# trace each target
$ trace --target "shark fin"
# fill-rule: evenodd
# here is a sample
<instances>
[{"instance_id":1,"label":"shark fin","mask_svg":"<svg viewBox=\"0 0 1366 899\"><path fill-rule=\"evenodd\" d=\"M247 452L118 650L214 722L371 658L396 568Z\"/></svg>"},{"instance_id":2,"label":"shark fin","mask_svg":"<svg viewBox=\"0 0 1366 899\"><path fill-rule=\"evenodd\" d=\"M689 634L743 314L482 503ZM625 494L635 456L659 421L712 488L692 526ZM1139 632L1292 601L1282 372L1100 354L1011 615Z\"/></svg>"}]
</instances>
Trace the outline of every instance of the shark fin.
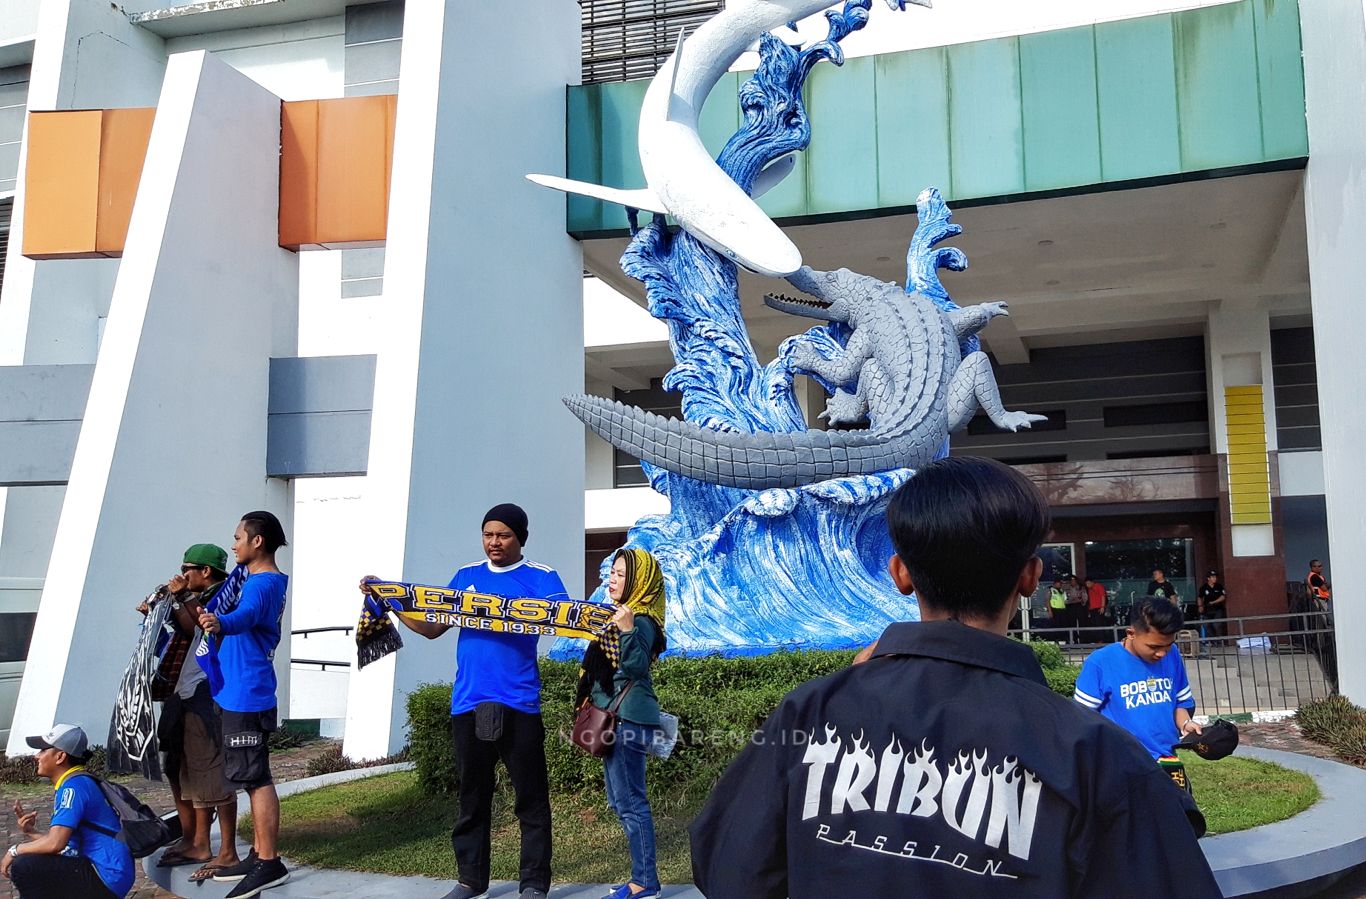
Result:
<instances>
[{"instance_id":1,"label":"shark fin","mask_svg":"<svg viewBox=\"0 0 1366 899\"><path fill-rule=\"evenodd\" d=\"M551 175L537 174L527 174L527 179L535 183L561 191L591 197L608 202L635 209L664 214L669 213L655 193L647 188L632 190L608 187Z\"/></svg>"},{"instance_id":2,"label":"shark fin","mask_svg":"<svg viewBox=\"0 0 1366 899\"><path fill-rule=\"evenodd\" d=\"M796 158L794 153L789 153L766 166L756 177L751 192L752 198L757 199L775 187L791 173L795 166Z\"/></svg>"},{"instance_id":3,"label":"shark fin","mask_svg":"<svg viewBox=\"0 0 1366 899\"><path fill-rule=\"evenodd\" d=\"M672 60L673 66L670 76L669 94L671 98L675 95L675 89L682 49L686 35L686 28L680 27L675 49L672 55Z\"/></svg>"}]
</instances>

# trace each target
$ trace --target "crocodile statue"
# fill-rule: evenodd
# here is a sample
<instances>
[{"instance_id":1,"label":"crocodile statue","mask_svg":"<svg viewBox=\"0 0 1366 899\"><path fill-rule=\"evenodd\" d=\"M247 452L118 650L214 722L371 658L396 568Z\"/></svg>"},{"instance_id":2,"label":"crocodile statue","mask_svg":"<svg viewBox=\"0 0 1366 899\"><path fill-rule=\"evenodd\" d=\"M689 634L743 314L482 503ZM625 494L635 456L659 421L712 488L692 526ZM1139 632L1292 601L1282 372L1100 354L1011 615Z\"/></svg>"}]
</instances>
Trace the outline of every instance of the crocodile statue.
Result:
<instances>
[{"instance_id":1,"label":"crocodile statue","mask_svg":"<svg viewBox=\"0 0 1366 899\"><path fill-rule=\"evenodd\" d=\"M764 303L783 312L842 323L852 330L843 350L826 359L809 341L796 346L793 366L839 387L823 415L833 423L852 423L868 416L870 428L860 430L747 433L716 431L590 395L569 396L563 401L578 418L616 448L666 470L709 483L745 489L789 488L834 478L921 467L936 458L949 434L965 427L979 407L1002 429L1016 431L1046 417L1004 410L988 356L980 351L960 354L959 340L979 332L995 316L1008 314L1006 303L989 303L945 311L924 296L846 269L822 273L804 265L786 280L815 301L770 295Z\"/></svg>"}]
</instances>

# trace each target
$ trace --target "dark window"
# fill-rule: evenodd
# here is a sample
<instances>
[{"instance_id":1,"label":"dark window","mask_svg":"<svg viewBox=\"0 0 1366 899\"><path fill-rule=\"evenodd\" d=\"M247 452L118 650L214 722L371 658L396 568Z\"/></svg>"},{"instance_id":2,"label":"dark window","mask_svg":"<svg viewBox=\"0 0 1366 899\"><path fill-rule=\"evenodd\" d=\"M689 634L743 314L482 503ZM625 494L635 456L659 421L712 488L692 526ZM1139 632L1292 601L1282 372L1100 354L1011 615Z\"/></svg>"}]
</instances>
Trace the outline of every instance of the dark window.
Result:
<instances>
[{"instance_id":1,"label":"dark window","mask_svg":"<svg viewBox=\"0 0 1366 899\"><path fill-rule=\"evenodd\" d=\"M0 613L0 663L26 661L33 629L36 619L36 612L24 612L22 613Z\"/></svg>"},{"instance_id":2,"label":"dark window","mask_svg":"<svg viewBox=\"0 0 1366 899\"><path fill-rule=\"evenodd\" d=\"M682 418L681 403L681 393L664 391L659 379L653 379L649 388L638 390L615 390L615 399L623 404L635 406L665 418ZM649 482L637 459L629 454L614 448L613 487L645 486Z\"/></svg>"},{"instance_id":3,"label":"dark window","mask_svg":"<svg viewBox=\"0 0 1366 899\"><path fill-rule=\"evenodd\" d=\"M1161 537L1159 538L1087 542L1084 547L1085 569L1089 577L1104 584L1118 605L1128 605L1145 597L1153 569L1162 568L1167 581L1171 581L1182 601L1193 602L1197 587L1194 560L1194 542L1191 538Z\"/></svg>"},{"instance_id":4,"label":"dark window","mask_svg":"<svg viewBox=\"0 0 1366 899\"><path fill-rule=\"evenodd\" d=\"M1029 432L1066 430L1067 424L1066 410L1048 410L1041 412L1033 413L1046 416L1046 421L1036 422L1030 427ZM985 414L977 414L968 424L967 433L976 436L991 434L1002 433L1002 430L996 427Z\"/></svg>"},{"instance_id":5,"label":"dark window","mask_svg":"<svg viewBox=\"0 0 1366 899\"><path fill-rule=\"evenodd\" d=\"M1106 460L1117 460L1205 455L1209 454L1211 448L1207 446L1188 448L1160 448L1107 452Z\"/></svg>"},{"instance_id":6,"label":"dark window","mask_svg":"<svg viewBox=\"0 0 1366 899\"><path fill-rule=\"evenodd\" d=\"M1208 420L1208 404L1205 399L1197 400L1117 406L1108 406L1103 409L1104 427L1143 426L1190 422L1204 422Z\"/></svg>"},{"instance_id":7,"label":"dark window","mask_svg":"<svg viewBox=\"0 0 1366 899\"><path fill-rule=\"evenodd\" d=\"M1312 327L1272 330L1271 339L1278 447L1282 451L1321 449L1320 415L1318 403L1316 368Z\"/></svg>"},{"instance_id":8,"label":"dark window","mask_svg":"<svg viewBox=\"0 0 1366 899\"><path fill-rule=\"evenodd\" d=\"M582 79L585 84L650 78L674 50L681 29L690 33L723 7L723 0L580 0L581 16Z\"/></svg>"},{"instance_id":9,"label":"dark window","mask_svg":"<svg viewBox=\"0 0 1366 899\"><path fill-rule=\"evenodd\" d=\"M0 200L0 288L3 285L7 251L9 241L13 201L12 197Z\"/></svg>"},{"instance_id":10,"label":"dark window","mask_svg":"<svg viewBox=\"0 0 1366 899\"><path fill-rule=\"evenodd\" d=\"M1012 465L1042 464L1059 463L1066 462L1068 457L1064 454L1057 454L1055 455L1015 456L1008 456L997 457L997 461Z\"/></svg>"}]
</instances>

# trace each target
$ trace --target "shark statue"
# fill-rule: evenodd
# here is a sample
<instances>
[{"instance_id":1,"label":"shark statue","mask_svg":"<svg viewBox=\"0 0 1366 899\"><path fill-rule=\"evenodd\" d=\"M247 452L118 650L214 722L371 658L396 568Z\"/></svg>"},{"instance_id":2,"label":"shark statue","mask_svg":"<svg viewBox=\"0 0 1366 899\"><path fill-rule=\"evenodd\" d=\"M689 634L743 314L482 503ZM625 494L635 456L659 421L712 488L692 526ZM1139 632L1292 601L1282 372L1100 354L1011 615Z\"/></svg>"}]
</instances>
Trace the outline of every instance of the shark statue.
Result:
<instances>
[{"instance_id":1,"label":"shark statue","mask_svg":"<svg viewBox=\"0 0 1366 899\"><path fill-rule=\"evenodd\" d=\"M526 176L535 183L636 209L671 215L683 229L720 254L748 270L773 277L787 277L802 266L801 252L753 199L783 180L796 163L790 154L771 163L757 176L751 198L718 166L698 136L698 118L709 93L734 62L764 34L832 6L831 0L729 0L724 9L701 25L685 42L681 33L678 46L651 81L642 104L637 146L647 187L630 191L550 175L534 174ZM903 10L907 3L929 7L931 0L886 0L890 9Z\"/></svg>"}]
</instances>

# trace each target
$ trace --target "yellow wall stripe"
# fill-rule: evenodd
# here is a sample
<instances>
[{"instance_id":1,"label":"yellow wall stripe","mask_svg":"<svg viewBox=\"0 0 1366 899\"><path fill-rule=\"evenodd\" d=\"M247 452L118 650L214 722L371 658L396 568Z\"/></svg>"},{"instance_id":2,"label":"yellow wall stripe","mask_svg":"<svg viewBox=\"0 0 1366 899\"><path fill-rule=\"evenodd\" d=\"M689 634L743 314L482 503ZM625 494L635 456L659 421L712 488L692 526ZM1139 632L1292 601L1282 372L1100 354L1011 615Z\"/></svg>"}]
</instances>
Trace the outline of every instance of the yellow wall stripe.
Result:
<instances>
[{"instance_id":1,"label":"yellow wall stripe","mask_svg":"<svg viewBox=\"0 0 1366 899\"><path fill-rule=\"evenodd\" d=\"M1262 385L1242 385L1225 387L1226 430L1230 512L1232 524L1267 524L1272 522L1265 418Z\"/></svg>"}]
</instances>

